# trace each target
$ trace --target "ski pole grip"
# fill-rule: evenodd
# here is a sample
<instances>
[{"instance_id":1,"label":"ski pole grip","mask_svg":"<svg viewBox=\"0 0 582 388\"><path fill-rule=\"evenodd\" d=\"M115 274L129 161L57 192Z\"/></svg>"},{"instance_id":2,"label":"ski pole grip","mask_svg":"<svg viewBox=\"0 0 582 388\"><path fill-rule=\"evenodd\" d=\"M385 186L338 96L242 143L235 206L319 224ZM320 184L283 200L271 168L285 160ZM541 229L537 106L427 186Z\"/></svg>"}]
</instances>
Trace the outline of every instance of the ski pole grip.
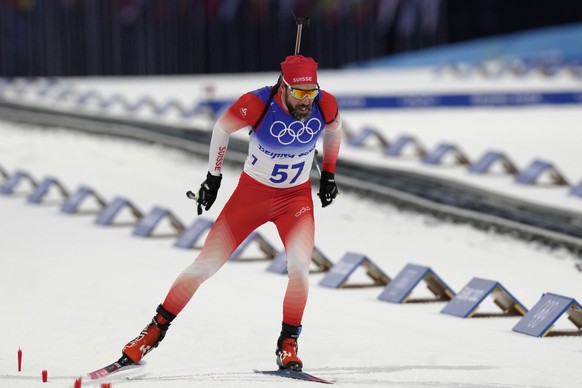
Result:
<instances>
[{"instance_id":1,"label":"ski pole grip","mask_svg":"<svg viewBox=\"0 0 582 388\"><path fill-rule=\"evenodd\" d=\"M296 23L297 27L296 41L295 48L295 55L299 54L300 49L302 30L303 25L309 26L310 19L308 17L306 18L302 18L298 17L293 13L292 13Z\"/></svg>"}]
</instances>

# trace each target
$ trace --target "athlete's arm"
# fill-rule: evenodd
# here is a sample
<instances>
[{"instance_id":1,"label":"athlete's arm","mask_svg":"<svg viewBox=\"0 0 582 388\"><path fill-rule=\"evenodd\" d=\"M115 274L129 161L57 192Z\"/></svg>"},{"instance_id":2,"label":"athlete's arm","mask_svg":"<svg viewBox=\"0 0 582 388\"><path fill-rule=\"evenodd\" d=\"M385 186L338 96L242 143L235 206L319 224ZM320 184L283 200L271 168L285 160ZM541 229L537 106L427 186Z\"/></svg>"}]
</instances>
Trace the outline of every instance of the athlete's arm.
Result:
<instances>
[{"instance_id":1,"label":"athlete's arm","mask_svg":"<svg viewBox=\"0 0 582 388\"><path fill-rule=\"evenodd\" d=\"M227 127L221 119L220 117L216 122L213 129L209 150L209 164L208 171L213 175L217 176L221 175L222 164L229 142L229 137L231 133L227 132Z\"/></svg>"},{"instance_id":2,"label":"athlete's arm","mask_svg":"<svg viewBox=\"0 0 582 388\"><path fill-rule=\"evenodd\" d=\"M339 153L342 137L342 127L341 118L335 98L330 94L322 90L322 96L320 104L323 114L327 121L324 129L323 138L323 165L322 170L327 171L331 173L335 173L337 160Z\"/></svg>"},{"instance_id":3,"label":"athlete's arm","mask_svg":"<svg viewBox=\"0 0 582 388\"><path fill-rule=\"evenodd\" d=\"M337 158L338 158L342 137L342 126L339 112L332 124L326 125L323 136L323 170L328 172L335 173Z\"/></svg>"},{"instance_id":4,"label":"athlete's arm","mask_svg":"<svg viewBox=\"0 0 582 388\"><path fill-rule=\"evenodd\" d=\"M209 165L208 170L212 175L219 176L221 172L223 160L228 146L230 135L239 130L253 125L261 113L265 105L254 93L250 92L242 96L234 103L219 117L214 126L209 149Z\"/></svg>"}]
</instances>

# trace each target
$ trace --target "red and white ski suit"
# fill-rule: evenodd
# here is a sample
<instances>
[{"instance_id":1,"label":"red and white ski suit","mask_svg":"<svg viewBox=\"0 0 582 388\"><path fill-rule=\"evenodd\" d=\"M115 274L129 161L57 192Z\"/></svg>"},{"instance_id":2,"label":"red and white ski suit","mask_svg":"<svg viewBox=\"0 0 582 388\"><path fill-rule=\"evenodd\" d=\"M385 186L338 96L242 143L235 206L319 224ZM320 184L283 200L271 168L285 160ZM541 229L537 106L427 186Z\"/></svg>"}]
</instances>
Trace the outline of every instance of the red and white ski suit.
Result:
<instances>
[{"instance_id":1,"label":"red and white ski suit","mask_svg":"<svg viewBox=\"0 0 582 388\"><path fill-rule=\"evenodd\" d=\"M269 221L275 224L285 248L288 271L288 284L283 303L283 322L296 326L300 326L308 294L308 276L311 257L314 246L314 225L312 192L309 177L318 138L323 134L323 169L334 174L341 141L341 122L336 101L332 95L322 90L316 98L311 115L303 121L296 120L287 111L282 102L280 89L271 102L268 110L261 123L250 135L248 155L238 185L210 230L200 254L175 280L163 304L164 308L176 316L185 307L200 285L222 267L241 242L255 229ZM242 95L217 121L214 127L209 152L209 172L214 175L220 175L224 156L227 149L229 136L239 130L249 131L259 118L269 100L270 87L265 87Z\"/></svg>"}]
</instances>

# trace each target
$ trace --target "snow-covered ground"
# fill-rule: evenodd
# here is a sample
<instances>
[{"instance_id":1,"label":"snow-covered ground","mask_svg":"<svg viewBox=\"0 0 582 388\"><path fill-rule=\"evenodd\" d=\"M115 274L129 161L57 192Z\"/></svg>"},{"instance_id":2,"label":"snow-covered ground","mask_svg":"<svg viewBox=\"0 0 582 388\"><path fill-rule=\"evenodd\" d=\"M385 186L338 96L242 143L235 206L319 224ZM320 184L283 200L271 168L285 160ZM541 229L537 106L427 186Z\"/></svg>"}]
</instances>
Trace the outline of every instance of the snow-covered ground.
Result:
<instances>
[{"instance_id":1,"label":"snow-covered ground","mask_svg":"<svg viewBox=\"0 0 582 388\"><path fill-rule=\"evenodd\" d=\"M147 323L178 273L191 262L197 251L173 248L173 237L134 238L131 225L104 227L93 224L97 214L87 211L77 215L60 214L57 194L41 205L27 204L23 187L18 194L0 197L0 287L3 315L0 331L6 334L0 350L0 387L41 387L40 370L47 370L51 387L72 387L76 378L119 357L121 347ZM378 300L382 287L330 289L317 285L324 274L312 274L310 295L299 348L307 371L336 381L339 387L576 387L582 384L578 368L582 359L582 336L536 338L511 331L519 317L473 318L463 319L440 313L444 302L395 304ZM332 207L316 209L316 246L335 263L348 251L363 253L393 278L408 262L429 266L457 292L475 276L498 281L529 309L547 292L582 299L580 261L566 252L545 247L408 212L350 193L342 193ZM113 386L158 387L241 387L302 386L312 384L256 375L251 369L274 369L274 348L280 327L282 298L286 277L266 271L267 261L229 263L204 285L172 326L161 346L146 357L145 375L132 381L113 381ZM168 208L187 225L196 219L194 203L183 194L198 187L205 175L206 161L160 146L70 132L63 129L46 129L0 122L0 165L9 172L22 168L38 179L55 175L70 191L87 184L108 200L120 195L128 198L145 213L155 205ZM427 142L454 141L473 155L493 146L507 151L521 165L536 156L555 161L574 180L581 177L578 124L581 115L579 107L544 107L510 109L438 110L346 113L344 118L357 128L365 123L384 128L388 135L412 133ZM582 209L582 200L569 197L564 189L517 186L504 176L478 177L488 187L505 187L518 195ZM205 216L215 218L237 182L240 168L227 167L217 203ZM424 167L414 160L397 160L390 162L441 173L456 179L467 174L455 167ZM342 148L344 157L361 157L371 162L388 163L373 146L365 151ZM283 248L272 225L266 225L259 230L278 249ZM173 80L165 93L163 81L156 80L157 95L171 94ZM17 349L23 350L23 371L17 372ZM117 90L136 94L134 87L117 82ZM569 330L576 328L563 318L555 328ZM489 300L478 311L500 311ZM115 83L92 79L92 84L112 88ZM420 298L429 294L421 284L413 293ZM368 281L364 273L356 273L352 280ZM264 78L254 79L260 86Z\"/></svg>"}]
</instances>

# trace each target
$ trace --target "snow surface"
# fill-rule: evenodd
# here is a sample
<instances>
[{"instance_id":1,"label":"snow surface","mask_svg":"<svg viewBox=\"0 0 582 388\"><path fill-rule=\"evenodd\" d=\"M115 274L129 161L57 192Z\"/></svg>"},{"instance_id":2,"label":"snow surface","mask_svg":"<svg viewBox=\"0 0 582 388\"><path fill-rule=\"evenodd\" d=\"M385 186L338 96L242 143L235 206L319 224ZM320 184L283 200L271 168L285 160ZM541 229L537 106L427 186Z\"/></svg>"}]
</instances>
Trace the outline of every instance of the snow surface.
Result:
<instances>
[{"instance_id":1,"label":"snow surface","mask_svg":"<svg viewBox=\"0 0 582 388\"><path fill-rule=\"evenodd\" d=\"M50 387L72 387L76 378L117 358L123 345L137 334L151 318L177 274L194 259L196 251L173 248L174 238L165 236L170 228L149 239L131 236L132 227L125 222L108 227L94 225L96 206L88 204L81 214L65 215L59 212L60 197L55 193L41 205L27 204L25 185L14 195L0 197L0 292L3 312L0 331L6 334L0 349L0 387L42 387L41 370L48 370ZM307 371L336 381L338 387L579 387L582 383L579 368L582 358L581 335L537 338L511 331L519 317L459 318L440 313L444 302L395 304L378 300L382 287L330 289L317 285L324 274L313 274L299 350ZM459 224L446 223L344 191L331 208L316 207L316 246L335 263L348 251L363 253L393 278L408 262L429 266L457 292L475 276L498 281L529 309L548 291L582 300L580 260L563 250L555 250ZM135 380L113 382L113 387L295 387L313 384L255 375L253 369L274 369L274 347L280 328L282 299L287 278L266 271L267 261L229 262L213 278L206 282L174 323L160 347L146 357L145 375ZM154 206L169 208L185 225L197 219L194 203L183 194L198 187L206 172L206 161L162 146L72 132L0 122L0 165L9 172L22 168L38 180L54 175L71 191L88 184L107 200L123 195L146 213ZM580 177L580 107L542 107L511 109L448 109L347 113L343 117L355 127L368 123L383 127L390 134L413 132L429 143L443 140L456 141L472 154L486 147L503 147L522 163L537 155L557 162L574 178ZM580 210L582 200L568 196L565 189L516 186L505 177L479 177L484 186L508 191L526 198ZM226 167L218 200L206 217L215 218L234 188L241 168ZM458 179L468 179L457 167L423 167L413 160L397 161L404 168L420 168ZM344 145L342 155L386 164L377 149L353 150ZM86 82L136 95L135 86L98 79ZM273 225L265 225L258 230L280 251L281 245ZM499 312L491 300L481 305L479 312ZM571 330L576 328L566 319L559 320L555 329ZM23 350L23 371L17 372L17 349ZM171 94L175 87L162 92L164 84L159 78L155 87L159 94ZM412 296L423 297L430 295L420 284ZM357 273L351 280L368 281L364 273Z\"/></svg>"}]
</instances>

